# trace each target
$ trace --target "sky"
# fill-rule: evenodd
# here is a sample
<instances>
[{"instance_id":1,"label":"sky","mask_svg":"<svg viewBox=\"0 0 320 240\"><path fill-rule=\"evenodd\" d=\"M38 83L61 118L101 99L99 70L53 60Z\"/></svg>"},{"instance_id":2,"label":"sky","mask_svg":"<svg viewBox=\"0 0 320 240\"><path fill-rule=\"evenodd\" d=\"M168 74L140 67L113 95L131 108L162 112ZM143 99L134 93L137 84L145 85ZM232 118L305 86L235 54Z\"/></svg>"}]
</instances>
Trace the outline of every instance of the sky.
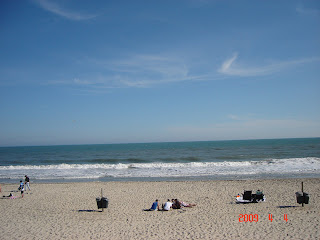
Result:
<instances>
[{"instance_id":1,"label":"sky","mask_svg":"<svg viewBox=\"0 0 320 240\"><path fill-rule=\"evenodd\" d=\"M85 1L79 0L29 0L21 1L1 0L0 5L0 146L15 146L160 142L285 138L320 137L320 0L249 1L227 0L100 0Z\"/></svg>"}]
</instances>

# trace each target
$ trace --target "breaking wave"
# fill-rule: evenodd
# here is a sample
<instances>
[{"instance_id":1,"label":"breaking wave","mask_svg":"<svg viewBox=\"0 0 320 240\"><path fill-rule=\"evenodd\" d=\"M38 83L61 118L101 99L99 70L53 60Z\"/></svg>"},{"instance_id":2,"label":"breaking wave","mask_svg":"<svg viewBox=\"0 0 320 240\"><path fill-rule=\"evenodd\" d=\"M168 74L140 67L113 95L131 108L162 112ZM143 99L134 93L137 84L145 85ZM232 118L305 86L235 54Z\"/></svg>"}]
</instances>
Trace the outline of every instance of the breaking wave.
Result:
<instances>
[{"instance_id":1,"label":"breaking wave","mask_svg":"<svg viewBox=\"0 0 320 240\"><path fill-rule=\"evenodd\" d=\"M280 174L311 173L316 175L320 175L320 158L311 157L309 158L268 159L257 161L234 161L212 162L192 162L180 163L174 162L132 163L127 163L107 164L103 163L87 164L68 164L46 165L20 165L0 166L0 179L19 179L27 173L34 179L96 179L108 177L119 178L142 177L177 177L221 175L222 176L247 175L272 174Z\"/></svg>"}]
</instances>

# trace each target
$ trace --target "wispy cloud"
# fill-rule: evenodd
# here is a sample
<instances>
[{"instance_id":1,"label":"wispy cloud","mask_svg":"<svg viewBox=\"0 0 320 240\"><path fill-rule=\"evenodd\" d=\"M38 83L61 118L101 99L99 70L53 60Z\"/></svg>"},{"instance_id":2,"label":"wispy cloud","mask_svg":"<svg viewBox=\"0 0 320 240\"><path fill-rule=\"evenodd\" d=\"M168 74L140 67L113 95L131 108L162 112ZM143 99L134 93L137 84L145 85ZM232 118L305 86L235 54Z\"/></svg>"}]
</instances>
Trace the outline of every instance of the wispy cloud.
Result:
<instances>
[{"instance_id":1,"label":"wispy cloud","mask_svg":"<svg viewBox=\"0 0 320 240\"><path fill-rule=\"evenodd\" d=\"M76 78L52 81L49 84L69 85L85 91L85 89L92 90L104 90L114 88L146 88L169 84L174 84L188 82L213 81L226 79L231 76L255 76L271 74L275 72L280 71L285 68L314 61L320 61L320 58L314 58L295 60L291 61L279 62L259 67L250 67L241 65L237 63L238 55L236 52L232 57L224 61L218 71L212 71L209 67L198 69L198 65L188 61L187 59L174 56L161 55L136 54L120 59L105 60L101 59L87 58L76 62L80 65L79 69L86 69L82 72L78 73ZM95 73L89 75L87 72ZM237 119L234 115L233 119Z\"/></svg>"},{"instance_id":2,"label":"wispy cloud","mask_svg":"<svg viewBox=\"0 0 320 240\"><path fill-rule=\"evenodd\" d=\"M305 58L301 59L284 61L280 62L278 61L270 64L259 66L249 66L242 64L237 63L236 61L238 58L238 54L236 53L230 58L229 58L223 62L221 66L218 70L218 72L226 75L243 77L250 76L260 76L272 74L280 71L286 68L291 67L302 64L304 64L320 60L320 58Z\"/></svg>"},{"instance_id":3,"label":"wispy cloud","mask_svg":"<svg viewBox=\"0 0 320 240\"><path fill-rule=\"evenodd\" d=\"M300 5L296 7L296 10L298 14L302 15L311 16L313 17L320 16L320 10L318 9L306 8L303 6Z\"/></svg>"},{"instance_id":4,"label":"wispy cloud","mask_svg":"<svg viewBox=\"0 0 320 240\"><path fill-rule=\"evenodd\" d=\"M214 77L209 74L198 74L191 72L186 63L181 59L167 56L151 55L134 55L124 59L108 61L95 59L87 59L84 64L93 66L98 69L101 74L93 78L88 79L76 78L68 82L74 85L82 86L86 85L92 88L110 88L133 87L141 87L139 88L152 87L157 85L189 81L202 81L210 79L214 79Z\"/></svg>"},{"instance_id":5,"label":"wispy cloud","mask_svg":"<svg viewBox=\"0 0 320 240\"><path fill-rule=\"evenodd\" d=\"M232 58L225 60L227 61L224 61L219 71L223 73L225 73L229 71L231 67L231 66L236 59L237 59L238 55L238 53L234 53L233 57L230 57Z\"/></svg>"},{"instance_id":6,"label":"wispy cloud","mask_svg":"<svg viewBox=\"0 0 320 240\"><path fill-rule=\"evenodd\" d=\"M64 8L55 2L47 0L33 0L35 3L45 10L55 14L61 17L67 18L67 19L75 21L78 21L91 19L97 17L97 15L90 14L80 13L70 10Z\"/></svg>"},{"instance_id":7,"label":"wispy cloud","mask_svg":"<svg viewBox=\"0 0 320 240\"><path fill-rule=\"evenodd\" d=\"M229 119L236 120L241 120L241 117L238 116L233 114L229 114L228 117Z\"/></svg>"}]
</instances>

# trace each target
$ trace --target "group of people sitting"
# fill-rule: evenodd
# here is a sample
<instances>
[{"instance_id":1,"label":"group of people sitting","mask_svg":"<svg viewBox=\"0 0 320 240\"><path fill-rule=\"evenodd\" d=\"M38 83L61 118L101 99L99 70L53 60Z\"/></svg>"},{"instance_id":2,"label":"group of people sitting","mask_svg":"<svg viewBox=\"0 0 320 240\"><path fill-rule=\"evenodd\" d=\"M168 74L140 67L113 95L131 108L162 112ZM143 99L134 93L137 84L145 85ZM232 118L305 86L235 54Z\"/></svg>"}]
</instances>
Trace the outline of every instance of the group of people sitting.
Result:
<instances>
[{"instance_id":1,"label":"group of people sitting","mask_svg":"<svg viewBox=\"0 0 320 240\"><path fill-rule=\"evenodd\" d=\"M160 209L159 202L157 198L153 203L150 209L148 209L146 210L153 211L161 210L164 211L168 211L172 208L173 209L180 209L184 207L192 207L197 205L195 204L190 204L180 201L177 199L172 199L171 202L169 198L163 205L162 203L162 209Z\"/></svg>"}]
</instances>

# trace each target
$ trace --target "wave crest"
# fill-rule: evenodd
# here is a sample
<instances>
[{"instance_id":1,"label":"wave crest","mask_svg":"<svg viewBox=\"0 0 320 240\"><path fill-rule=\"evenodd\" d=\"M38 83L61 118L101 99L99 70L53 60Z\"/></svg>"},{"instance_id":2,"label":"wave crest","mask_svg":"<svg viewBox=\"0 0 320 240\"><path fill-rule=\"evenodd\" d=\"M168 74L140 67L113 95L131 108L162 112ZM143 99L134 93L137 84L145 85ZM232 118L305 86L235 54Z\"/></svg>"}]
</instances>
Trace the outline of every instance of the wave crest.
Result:
<instances>
[{"instance_id":1,"label":"wave crest","mask_svg":"<svg viewBox=\"0 0 320 240\"><path fill-rule=\"evenodd\" d=\"M102 177L152 177L193 176L216 175L241 175L248 174L257 175L261 174L304 173L311 173L320 174L320 158L311 158L268 159L257 161L234 161L212 162L189 162L185 163L177 162L131 163L127 163L107 164L103 163L93 164L69 164L47 165L30 165L8 166L0 166L0 179L20 178L26 174L30 175L35 179L71 179L90 178L94 179Z\"/></svg>"}]
</instances>

